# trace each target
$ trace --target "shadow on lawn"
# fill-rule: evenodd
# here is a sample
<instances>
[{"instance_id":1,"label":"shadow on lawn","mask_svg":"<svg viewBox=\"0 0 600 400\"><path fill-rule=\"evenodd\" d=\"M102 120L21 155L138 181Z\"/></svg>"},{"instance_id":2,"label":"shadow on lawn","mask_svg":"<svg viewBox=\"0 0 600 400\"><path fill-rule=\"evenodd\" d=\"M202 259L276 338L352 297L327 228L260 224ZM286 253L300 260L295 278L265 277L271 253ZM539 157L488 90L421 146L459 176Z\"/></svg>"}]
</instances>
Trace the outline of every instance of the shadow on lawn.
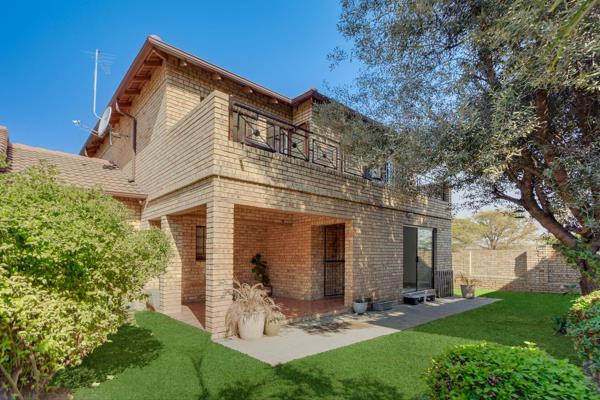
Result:
<instances>
[{"instance_id":1,"label":"shadow on lawn","mask_svg":"<svg viewBox=\"0 0 600 400\"><path fill-rule=\"evenodd\" d=\"M132 325L123 325L116 334L110 336L109 341L86 357L81 365L61 371L57 374L53 382L53 386L74 389L82 387L88 387L95 382L105 382L109 376L113 376L122 372L127 368L144 366L157 358L163 346L152 334L151 330Z\"/></svg>"},{"instance_id":2,"label":"shadow on lawn","mask_svg":"<svg viewBox=\"0 0 600 400\"><path fill-rule=\"evenodd\" d=\"M268 399L291 400L326 399L364 400L401 400L405 397L396 388L383 382L369 377L341 379L333 378L320 368L313 367L307 370L285 364L273 367L274 375L262 380L252 381L245 379L239 380L212 394L207 390L202 374L202 359L194 361L197 377L202 393L197 400L234 400L245 399L249 400Z\"/></svg>"}]
</instances>

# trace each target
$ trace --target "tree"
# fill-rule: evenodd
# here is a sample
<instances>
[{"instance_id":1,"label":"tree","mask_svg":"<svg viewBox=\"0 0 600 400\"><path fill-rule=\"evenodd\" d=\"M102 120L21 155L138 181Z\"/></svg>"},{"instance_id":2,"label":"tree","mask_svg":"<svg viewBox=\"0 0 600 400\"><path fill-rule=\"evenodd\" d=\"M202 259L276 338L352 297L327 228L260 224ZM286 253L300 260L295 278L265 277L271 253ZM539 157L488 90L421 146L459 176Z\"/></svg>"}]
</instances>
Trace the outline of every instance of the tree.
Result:
<instances>
[{"instance_id":1,"label":"tree","mask_svg":"<svg viewBox=\"0 0 600 400\"><path fill-rule=\"evenodd\" d=\"M394 174L396 186L418 192L417 177L424 176L468 191L472 207L494 204L512 207L516 211L525 211L554 237L559 247L582 275L580 283L584 294L597 288L600 266L600 75L600 11L596 1L582 0L563 1L521 0L512 1L472 0L457 2L445 0L344 0L339 29L354 45L350 52L333 51L334 63L355 57L365 66L354 84L348 88L334 90L331 97L337 100L318 107L317 125L340 130L346 150L370 162L392 162L399 173ZM367 117L349 111L341 103L346 104Z\"/></svg>"},{"instance_id":2,"label":"tree","mask_svg":"<svg viewBox=\"0 0 600 400\"><path fill-rule=\"evenodd\" d=\"M535 240L537 228L528 219L518 218L513 215L497 211L481 211L473 216L473 219L480 228L481 237L483 241L483 246L493 250L514 247L520 245L529 244Z\"/></svg>"},{"instance_id":3,"label":"tree","mask_svg":"<svg viewBox=\"0 0 600 400\"><path fill-rule=\"evenodd\" d=\"M452 251L459 251L467 248L476 246L481 239L482 236L481 227L469 218L454 218L452 222Z\"/></svg>"},{"instance_id":4,"label":"tree","mask_svg":"<svg viewBox=\"0 0 600 400\"><path fill-rule=\"evenodd\" d=\"M58 181L50 167L36 167L21 173L0 174L0 303L0 398L6 389L16 398L37 397L45 388L54 374L63 367L79 364L84 356L106 341L109 334L114 333L125 320L128 303L141 297L144 284L151 278L157 276L166 266L169 250L169 242L162 232L156 229L137 231L127 221L127 211L122 204L98 190L84 189L66 185Z\"/></svg>"},{"instance_id":5,"label":"tree","mask_svg":"<svg viewBox=\"0 0 600 400\"><path fill-rule=\"evenodd\" d=\"M513 214L499 211L480 211L471 218L458 218L453 220L452 225L452 230L453 250L460 250L472 246L478 246L492 250L512 248L519 246L531 244L538 238L537 229L530 219L519 218Z\"/></svg>"}]
</instances>

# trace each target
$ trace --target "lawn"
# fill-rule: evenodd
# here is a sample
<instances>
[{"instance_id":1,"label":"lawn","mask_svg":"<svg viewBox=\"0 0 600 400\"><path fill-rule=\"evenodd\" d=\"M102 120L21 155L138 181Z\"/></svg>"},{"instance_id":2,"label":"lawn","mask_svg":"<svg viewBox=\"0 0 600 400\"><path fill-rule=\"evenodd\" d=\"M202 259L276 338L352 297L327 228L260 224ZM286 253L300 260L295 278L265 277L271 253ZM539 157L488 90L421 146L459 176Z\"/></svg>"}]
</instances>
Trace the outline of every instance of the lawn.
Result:
<instances>
[{"instance_id":1,"label":"lawn","mask_svg":"<svg viewBox=\"0 0 600 400\"><path fill-rule=\"evenodd\" d=\"M420 326L413 330L401 332L272 367L210 341L206 333L157 313L143 312L136 315L137 326L125 326L105 345L87 358L82 365L65 371L57 377L55 383L72 390L76 400L95 399L195 399L359 399L372 400L417 398L426 390L422 378L432 357L457 344L483 340L512 345L532 341L556 357L574 359L569 338L553 335L552 318L565 313L573 297L561 295L495 292L485 295L503 299L485 307Z\"/></svg>"}]
</instances>

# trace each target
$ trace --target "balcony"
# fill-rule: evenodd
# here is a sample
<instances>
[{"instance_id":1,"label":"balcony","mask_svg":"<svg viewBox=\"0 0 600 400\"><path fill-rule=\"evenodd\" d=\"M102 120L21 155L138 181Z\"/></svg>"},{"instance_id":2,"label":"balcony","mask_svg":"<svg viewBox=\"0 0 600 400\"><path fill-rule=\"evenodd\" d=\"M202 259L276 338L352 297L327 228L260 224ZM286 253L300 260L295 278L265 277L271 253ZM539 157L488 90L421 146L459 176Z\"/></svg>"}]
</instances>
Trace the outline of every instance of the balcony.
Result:
<instances>
[{"instance_id":1,"label":"balcony","mask_svg":"<svg viewBox=\"0 0 600 400\"><path fill-rule=\"evenodd\" d=\"M339 141L327 136L309 130L304 126L295 126L275 116L236 102L230 102L230 122L229 139L259 149L297 159L346 174L360 177L367 180L386 184L390 183L391 170L389 165L378 167L370 167L361 162L358 158L343 153ZM447 194L445 189L428 184L423 184L428 187L427 193L432 197L447 201Z\"/></svg>"}]
</instances>

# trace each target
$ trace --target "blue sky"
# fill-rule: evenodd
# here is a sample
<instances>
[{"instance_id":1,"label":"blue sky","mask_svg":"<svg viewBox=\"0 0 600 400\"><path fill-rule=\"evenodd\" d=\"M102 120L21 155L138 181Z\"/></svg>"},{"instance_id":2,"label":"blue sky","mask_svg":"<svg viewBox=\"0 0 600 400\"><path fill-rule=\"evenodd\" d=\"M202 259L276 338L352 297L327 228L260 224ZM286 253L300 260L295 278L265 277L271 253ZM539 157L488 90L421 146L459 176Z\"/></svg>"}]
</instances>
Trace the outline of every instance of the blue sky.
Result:
<instances>
[{"instance_id":1,"label":"blue sky","mask_svg":"<svg viewBox=\"0 0 600 400\"><path fill-rule=\"evenodd\" d=\"M78 152L88 134L72 125L72 119L79 119L85 124L93 126L92 105L93 52L96 47L111 57L109 71L99 70L98 110L103 109L147 36L152 33L160 36L164 41L290 97L296 96L311 87L323 87L324 81L334 86L352 82L358 66L346 65L330 70L327 55L336 45L348 46L335 28L341 8L336 0L268 1L147 1L131 2L109 0L101 2L80 1L76 2L18 2L4 3L2 8L3 22L0 26L0 125L8 125L10 141L70 152Z\"/></svg>"}]
</instances>

